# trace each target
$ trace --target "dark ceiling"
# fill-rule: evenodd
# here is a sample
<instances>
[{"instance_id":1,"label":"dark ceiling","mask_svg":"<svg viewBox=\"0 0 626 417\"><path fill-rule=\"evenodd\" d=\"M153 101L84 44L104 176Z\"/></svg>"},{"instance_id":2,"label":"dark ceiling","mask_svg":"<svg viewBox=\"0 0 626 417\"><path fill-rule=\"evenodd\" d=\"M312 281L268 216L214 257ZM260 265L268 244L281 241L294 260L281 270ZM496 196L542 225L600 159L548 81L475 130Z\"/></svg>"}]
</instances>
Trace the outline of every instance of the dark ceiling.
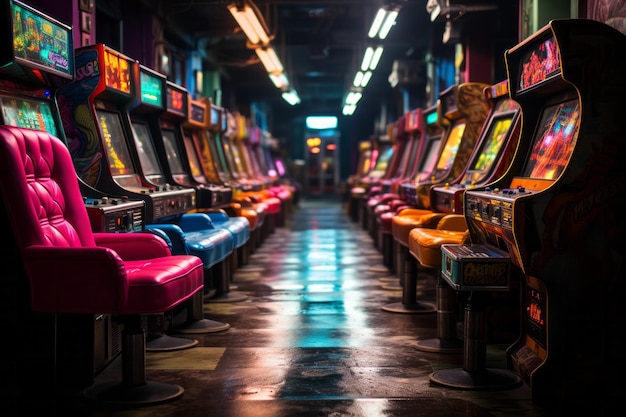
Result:
<instances>
[{"instance_id":1,"label":"dark ceiling","mask_svg":"<svg viewBox=\"0 0 626 417\"><path fill-rule=\"evenodd\" d=\"M382 2L378 0L253 0L263 17L273 38L272 43L285 67L290 81L302 100L300 104L292 107L285 102L266 74L254 51L246 48L246 39L227 9L230 0L171 0L164 2L165 28L166 38L189 44L194 43L214 69L219 70L223 77L223 104L231 109L238 106L245 108L250 102L266 102L275 124L284 119L295 120L311 114L325 114L341 116L342 103L365 50L370 43L367 32L375 14ZM421 59L433 26L426 11L426 0L401 0L394 2L403 8L387 40L382 41L385 51L375 75L365 90L364 98L353 118L366 116L368 127L372 131L374 114L380 112L381 98L393 94L388 79L395 59ZM369 97L373 97L367 111Z\"/></svg>"}]
</instances>

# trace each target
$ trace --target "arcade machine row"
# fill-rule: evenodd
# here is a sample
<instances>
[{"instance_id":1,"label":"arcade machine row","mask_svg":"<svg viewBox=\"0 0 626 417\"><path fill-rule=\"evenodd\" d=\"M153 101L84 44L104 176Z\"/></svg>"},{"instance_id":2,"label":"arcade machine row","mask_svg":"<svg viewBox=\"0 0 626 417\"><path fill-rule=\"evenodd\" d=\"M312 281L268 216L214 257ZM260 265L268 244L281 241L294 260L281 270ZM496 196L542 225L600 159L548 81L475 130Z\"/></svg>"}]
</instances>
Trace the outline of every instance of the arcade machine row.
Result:
<instances>
[{"instance_id":1,"label":"arcade machine row","mask_svg":"<svg viewBox=\"0 0 626 417\"><path fill-rule=\"evenodd\" d=\"M167 102L165 112L159 116L160 135L156 137L155 146L166 174L168 183L176 184L183 187L196 189L196 200L197 208L208 208L217 206L219 187L209 183L201 176L201 182L197 180L200 172L192 170L192 166L197 169L197 165L192 163L185 148L183 137L183 125L188 117L188 101L189 97L188 92L185 88L167 80L166 87Z\"/></svg>"},{"instance_id":2,"label":"arcade machine row","mask_svg":"<svg viewBox=\"0 0 626 417\"><path fill-rule=\"evenodd\" d=\"M420 107L407 112L405 116L405 131L409 138L409 140L413 145L410 151L410 159L408 163L407 169L404 174L392 187L392 192L400 197L401 183L410 182L415 176L419 168L420 163L428 146L428 140L426 136L426 126L424 118L424 111Z\"/></svg>"},{"instance_id":3,"label":"arcade machine row","mask_svg":"<svg viewBox=\"0 0 626 417\"><path fill-rule=\"evenodd\" d=\"M225 120L224 130L219 136L215 137L215 142L219 149L220 155L224 158L219 160L224 164L222 168L229 181L234 184L238 200L242 192L247 191L253 191L252 185L247 183L243 177L239 167L240 161L236 159L232 149L236 141L234 137L243 133L239 132L244 128L241 126L245 120L240 116L238 112L229 112L225 110L224 114ZM257 187L254 191L258 191Z\"/></svg>"},{"instance_id":4,"label":"arcade machine row","mask_svg":"<svg viewBox=\"0 0 626 417\"><path fill-rule=\"evenodd\" d=\"M0 104L1 124L44 131L62 140L73 151L66 137L61 119L67 115L59 113L56 98L56 91L74 80L75 67L72 28L19 1L1 1L0 17L7 20L1 24L3 31L0 42ZM58 342L57 359L58 382L86 386L91 384L93 377L121 352L121 329L109 315L82 316L70 315L57 315L55 324ZM144 203L103 193L91 187L80 178L79 172L85 166L75 159L75 168L93 231L101 232L138 232L144 230ZM42 358L50 352L32 352L31 349L45 349L46 327L37 326L37 342L17 345L29 347L23 352L18 352L16 356L27 355L25 368L38 365L45 374L47 368L31 358L37 357ZM19 316L12 320L12 325L22 326L23 314L15 312ZM19 272L5 275L19 280ZM3 293L11 298L14 294L8 291ZM14 300L1 305L15 305Z\"/></svg>"},{"instance_id":5,"label":"arcade machine row","mask_svg":"<svg viewBox=\"0 0 626 417\"><path fill-rule=\"evenodd\" d=\"M211 169L212 165L205 163L202 157L202 152L210 153L208 146L204 145L203 138L204 132L208 127L210 123L210 110L207 106L207 102L192 98L188 92L187 97L188 108L186 120L182 124L182 141L186 156L186 159L189 164L189 175L196 182L211 190L211 204L218 206L222 206L231 201L233 194L233 189L232 184L220 177L219 173L215 168Z\"/></svg>"},{"instance_id":6,"label":"arcade machine row","mask_svg":"<svg viewBox=\"0 0 626 417\"><path fill-rule=\"evenodd\" d=\"M163 144L160 117L167 112L167 85L165 76L135 61L131 65L131 85L134 85L135 97L129 103L127 109L130 119L132 140L129 148L133 154L137 153L140 169L144 182L157 191L168 191L177 193L177 200L172 200L170 204L174 210L178 209L176 214L183 214L195 209L197 205L195 188L174 183L170 172L167 157L158 153L158 144Z\"/></svg>"},{"instance_id":7,"label":"arcade machine row","mask_svg":"<svg viewBox=\"0 0 626 417\"><path fill-rule=\"evenodd\" d=\"M394 136L397 144L397 151L399 154L398 164L395 171L387 178L381 181L381 191L379 195L383 195L387 193L394 193L398 183L405 177L410 169L410 165L416 156L420 141L413 138L406 129L406 125L407 115L405 114L393 123Z\"/></svg>"},{"instance_id":8,"label":"arcade machine row","mask_svg":"<svg viewBox=\"0 0 626 417\"><path fill-rule=\"evenodd\" d=\"M473 152L459 180L450 184L436 185L431 188L431 203L435 212L463 215L462 196L465 191L488 184L502 176L510 164L517 147L520 128L520 114L519 105L509 97L508 81L504 80L485 89L484 93L490 107L490 111ZM462 345L456 337L456 324L458 320L457 299L454 289L439 275L437 284L438 326L438 338L421 340L416 344L419 350L444 352L461 351ZM489 331L499 336L490 338L499 341L504 339L509 343L517 336L519 319L513 314L507 314L508 320L501 320L502 314L516 309L519 291L514 292L497 292L492 295L498 298L499 307L491 314L497 317L497 323L491 323ZM518 284L522 278L517 279Z\"/></svg>"},{"instance_id":9,"label":"arcade machine row","mask_svg":"<svg viewBox=\"0 0 626 417\"><path fill-rule=\"evenodd\" d=\"M185 126L185 134L190 138L197 157L200 168L204 175L212 184L225 185L225 179L221 177L218 168L218 156L213 153L209 138L209 129L211 129L211 109L209 100L199 99L195 99L191 101L191 108L190 119ZM219 203L224 204L232 200L234 189L228 186L219 194L220 198Z\"/></svg>"},{"instance_id":10,"label":"arcade machine row","mask_svg":"<svg viewBox=\"0 0 626 417\"><path fill-rule=\"evenodd\" d=\"M437 158L439 154L444 131L443 127L439 122L439 114L438 109L439 103L422 110L418 108L410 113L421 111L421 122L417 121L417 127L414 129L420 129L423 143L421 152L408 179L399 184L398 191L399 199L407 201L404 184L419 183L427 179L434 168ZM395 215L392 221L393 249L395 253L395 258L396 274L403 280L405 279L407 270L407 263L414 263L414 258L409 254L408 243L408 231L401 231L399 226L394 219ZM412 296L406 303L411 304L415 301ZM401 233L403 238L397 239ZM409 120L415 119L412 115Z\"/></svg>"},{"instance_id":11,"label":"arcade machine row","mask_svg":"<svg viewBox=\"0 0 626 417\"><path fill-rule=\"evenodd\" d=\"M250 134L246 148L248 157L247 158L253 171L257 177L262 179L264 181L266 189L272 189L272 187L276 186L276 176L272 176L268 171L267 165L265 157L264 146L262 143L264 140L264 134L260 127L255 126L250 128Z\"/></svg>"},{"instance_id":12,"label":"arcade machine row","mask_svg":"<svg viewBox=\"0 0 626 417\"><path fill-rule=\"evenodd\" d=\"M369 166L363 171L362 175L356 176L350 192L351 199L355 200L355 205L359 206L358 202L363 199L372 185L376 184L383 175L387 169L387 166L393 152L393 145L391 141L381 141L373 136L366 143L370 144L370 149Z\"/></svg>"},{"instance_id":13,"label":"arcade machine row","mask_svg":"<svg viewBox=\"0 0 626 417\"><path fill-rule=\"evenodd\" d=\"M246 143L248 142L251 128L248 119L240 113L235 113L235 127L234 134L229 137L229 144L226 149L230 152L235 163L240 180L245 184L245 190L259 192L265 189L265 185L262 179L256 177L249 167L246 157Z\"/></svg>"},{"instance_id":14,"label":"arcade machine row","mask_svg":"<svg viewBox=\"0 0 626 417\"><path fill-rule=\"evenodd\" d=\"M424 143L421 155L410 175L408 180L400 184L398 192L401 199L412 202L415 201L414 197L409 197L405 194L407 190L411 190L414 188L401 184L420 183L428 179L435 166L440 150L441 143L445 130L445 125L441 123L438 110L439 104L436 104L421 111L424 124Z\"/></svg>"},{"instance_id":15,"label":"arcade machine row","mask_svg":"<svg viewBox=\"0 0 626 417\"><path fill-rule=\"evenodd\" d=\"M463 171L475 146L489 109L482 90L488 85L472 82L450 87L441 93L439 98L438 115L442 125L446 126L437 160L433 170L429 174L430 178L420 182L403 183L404 195L408 203L418 208L431 209L430 194L430 188L434 185L453 181L459 177Z\"/></svg>"},{"instance_id":16,"label":"arcade machine row","mask_svg":"<svg viewBox=\"0 0 626 417\"><path fill-rule=\"evenodd\" d=\"M462 198L464 191L478 187L483 187L501 177L508 168L517 149L520 127L520 112L519 105L509 97L508 80L504 80L485 89L484 94L490 105L491 110L479 137L477 144L459 181L442 185L437 185L431 188L431 205L436 212L463 214Z\"/></svg>"},{"instance_id":17,"label":"arcade machine row","mask_svg":"<svg viewBox=\"0 0 626 417\"><path fill-rule=\"evenodd\" d=\"M195 208L195 190L187 188L172 187L154 182L155 178L160 178L159 167L146 161L152 162L149 145L144 147L142 130L136 133L131 122L129 111L138 101L136 87L132 81L134 60L101 43L76 49L75 55L77 72L76 81L58 89L59 102L69 146L75 163L80 167L79 175L83 181L99 191L120 197L144 201L146 209L145 222L150 224L159 219L187 212ZM143 103L147 106L159 107L158 103Z\"/></svg>"},{"instance_id":18,"label":"arcade machine row","mask_svg":"<svg viewBox=\"0 0 626 417\"><path fill-rule=\"evenodd\" d=\"M207 139L218 173L223 180L234 184L234 193L236 201L240 201L247 191L260 198L260 194L255 194L265 188L261 179L250 170L247 156L236 138L246 135L248 131L245 118L238 114L231 116L224 107L217 106L207 99L211 112L211 123L208 133ZM237 134L227 134L236 132Z\"/></svg>"},{"instance_id":19,"label":"arcade machine row","mask_svg":"<svg viewBox=\"0 0 626 417\"><path fill-rule=\"evenodd\" d=\"M465 196L465 212L473 242L507 251L513 267L521 270L525 278L522 309L522 330L518 341L507 350L510 364L530 387L533 400L544 403L577 404L583 399L601 405L607 400L620 398L623 394L626 362L622 347L626 320L623 307L625 246L624 242L623 199L619 198L626 179L626 168L619 156L626 152L626 141L623 125L623 75L626 69L626 57L614 51L626 50L626 37L615 29L597 21L578 19L552 21L535 34L505 53L511 96L522 108L522 125L518 148L507 174L487 187L466 191Z\"/></svg>"},{"instance_id":20,"label":"arcade machine row","mask_svg":"<svg viewBox=\"0 0 626 417\"><path fill-rule=\"evenodd\" d=\"M367 229L368 220L367 209L367 201L371 191L379 186L381 180L384 178L385 174L389 169L396 149L395 144L392 139L387 135L373 139L374 146L372 153L372 157L373 165L367 176L360 179L355 187L350 190L351 198L356 206L359 221L363 229Z\"/></svg>"}]
</instances>

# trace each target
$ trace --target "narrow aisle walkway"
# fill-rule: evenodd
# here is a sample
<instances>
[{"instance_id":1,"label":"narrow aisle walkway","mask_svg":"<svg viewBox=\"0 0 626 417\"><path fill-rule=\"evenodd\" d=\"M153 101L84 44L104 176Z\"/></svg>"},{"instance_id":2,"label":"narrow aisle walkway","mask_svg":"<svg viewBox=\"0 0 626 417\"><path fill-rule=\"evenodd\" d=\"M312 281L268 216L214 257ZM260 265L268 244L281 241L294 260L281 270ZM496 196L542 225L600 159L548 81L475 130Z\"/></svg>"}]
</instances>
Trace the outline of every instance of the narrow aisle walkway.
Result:
<instances>
[{"instance_id":1,"label":"narrow aisle walkway","mask_svg":"<svg viewBox=\"0 0 626 417\"><path fill-rule=\"evenodd\" d=\"M400 300L401 292L385 290L379 278L390 275L374 271L383 261L368 234L346 216L344 208L338 200L308 200L304 199L283 228L278 228L251 257L249 264L235 272L232 291L245 293L250 297L244 302L204 304L208 318L230 323L231 327L228 331L197 336L200 346L182 351L146 355L148 377L178 383L185 387L185 396L178 401L153 407L92 415L126 416L217 417L414 416L442 417L467 416L538 416L543 414L529 399L528 389L523 387L507 391L477 392L457 391L429 385L428 375L435 369L461 366L463 355L419 352L415 347L416 339L436 337L436 314L399 314L382 311L380 306ZM418 286L419 296L434 302L434 277L425 274ZM502 367L502 351L490 353L490 365Z\"/></svg>"}]
</instances>

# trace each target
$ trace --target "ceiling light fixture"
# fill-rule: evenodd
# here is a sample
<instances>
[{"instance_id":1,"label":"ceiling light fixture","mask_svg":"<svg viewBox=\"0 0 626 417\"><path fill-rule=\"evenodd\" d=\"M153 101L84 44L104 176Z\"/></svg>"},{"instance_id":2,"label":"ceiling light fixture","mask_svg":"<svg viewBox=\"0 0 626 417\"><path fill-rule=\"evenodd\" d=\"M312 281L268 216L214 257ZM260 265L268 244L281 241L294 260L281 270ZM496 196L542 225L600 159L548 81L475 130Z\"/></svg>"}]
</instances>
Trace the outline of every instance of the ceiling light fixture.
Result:
<instances>
[{"instance_id":1,"label":"ceiling light fixture","mask_svg":"<svg viewBox=\"0 0 626 417\"><path fill-rule=\"evenodd\" d=\"M255 51L265 68L268 73L272 73L277 74L283 72L283 66L275 51L271 46L267 48L256 48Z\"/></svg>"},{"instance_id":2,"label":"ceiling light fixture","mask_svg":"<svg viewBox=\"0 0 626 417\"><path fill-rule=\"evenodd\" d=\"M383 52L384 52L384 48L382 46L378 46L375 50L373 47L367 47L365 52L363 58L361 65L361 70L364 71L371 70L375 70L379 62Z\"/></svg>"},{"instance_id":3,"label":"ceiling light fixture","mask_svg":"<svg viewBox=\"0 0 626 417\"><path fill-rule=\"evenodd\" d=\"M385 39L395 23L398 14L398 10L393 9L389 10L383 7L378 10L368 33L369 38L373 38L377 37L380 39Z\"/></svg>"},{"instance_id":4,"label":"ceiling light fixture","mask_svg":"<svg viewBox=\"0 0 626 417\"><path fill-rule=\"evenodd\" d=\"M288 88L289 86L289 82L284 72L277 73L269 72L268 74L275 87L282 90Z\"/></svg>"},{"instance_id":5,"label":"ceiling light fixture","mask_svg":"<svg viewBox=\"0 0 626 417\"><path fill-rule=\"evenodd\" d=\"M301 102L300 98L295 90L290 90L282 93L282 98L288 103L293 106L300 103Z\"/></svg>"},{"instance_id":6,"label":"ceiling light fixture","mask_svg":"<svg viewBox=\"0 0 626 417\"><path fill-rule=\"evenodd\" d=\"M270 42L270 38L265 28L265 25L260 21L255 12L249 4L246 1L243 6L233 3L227 6L228 9L243 31L251 44L255 45L259 44L266 45Z\"/></svg>"},{"instance_id":7,"label":"ceiling light fixture","mask_svg":"<svg viewBox=\"0 0 626 417\"><path fill-rule=\"evenodd\" d=\"M368 83L370 80L372 76L372 72L371 71L367 71L363 72L358 70L353 81L353 86L356 87L365 87Z\"/></svg>"}]
</instances>

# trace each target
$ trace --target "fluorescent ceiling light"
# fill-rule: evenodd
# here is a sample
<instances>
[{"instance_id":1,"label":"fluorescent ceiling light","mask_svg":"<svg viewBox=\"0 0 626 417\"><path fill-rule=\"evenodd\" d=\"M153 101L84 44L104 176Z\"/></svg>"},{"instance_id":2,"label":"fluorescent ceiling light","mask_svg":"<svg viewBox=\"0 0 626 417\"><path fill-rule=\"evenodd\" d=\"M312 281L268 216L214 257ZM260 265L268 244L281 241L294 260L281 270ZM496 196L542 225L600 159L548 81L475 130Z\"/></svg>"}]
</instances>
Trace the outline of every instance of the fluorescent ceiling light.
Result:
<instances>
[{"instance_id":1,"label":"fluorescent ceiling light","mask_svg":"<svg viewBox=\"0 0 626 417\"><path fill-rule=\"evenodd\" d=\"M254 49L265 68L267 72L277 74L283 72L283 67L275 51L272 47L264 49L265 48L260 48Z\"/></svg>"},{"instance_id":2,"label":"fluorescent ceiling light","mask_svg":"<svg viewBox=\"0 0 626 417\"><path fill-rule=\"evenodd\" d=\"M383 24L380 29L378 36L381 39L385 39L393 26L395 25L395 23L398 13L397 11L389 11L385 19Z\"/></svg>"},{"instance_id":3,"label":"fluorescent ceiling light","mask_svg":"<svg viewBox=\"0 0 626 417\"><path fill-rule=\"evenodd\" d=\"M263 25L260 21L251 7L247 3L240 10L235 3L228 5L228 9L235 19L245 34L251 44L258 44L260 43L264 45L269 43L270 39Z\"/></svg>"},{"instance_id":4,"label":"fluorescent ceiling light","mask_svg":"<svg viewBox=\"0 0 626 417\"><path fill-rule=\"evenodd\" d=\"M282 93L282 98L288 103L293 106L294 105L299 104L301 101L296 91L295 90L291 90Z\"/></svg>"},{"instance_id":5,"label":"fluorescent ceiling light","mask_svg":"<svg viewBox=\"0 0 626 417\"><path fill-rule=\"evenodd\" d=\"M345 100L346 105L347 104L356 104L362 97L362 93L360 92L353 91L349 92Z\"/></svg>"},{"instance_id":6,"label":"fluorescent ceiling light","mask_svg":"<svg viewBox=\"0 0 626 417\"><path fill-rule=\"evenodd\" d=\"M370 71L363 72L358 70L353 81L353 86L356 87L364 87L367 85L370 80L372 76L372 72Z\"/></svg>"},{"instance_id":7,"label":"fluorescent ceiling light","mask_svg":"<svg viewBox=\"0 0 626 417\"><path fill-rule=\"evenodd\" d=\"M289 86L289 82L284 72L277 73L273 72L269 72L269 77L277 89L284 89L288 87Z\"/></svg>"},{"instance_id":8,"label":"fluorescent ceiling light","mask_svg":"<svg viewBox=\"0 0 626 417\"><path fill-rule=\"evenodd\" d=\"M360 87L366 87L369 82L371 78L373 73L370 71L366 71L368 72L365 72L362 78L360 85Z\"/></svg>"},{"instance_id":9,"label":"fluorescent ceiling light","mask_svg":"<svg viewBox=\"0 0 626 417\"><path fill-rule=\"evenodd\" d=\"M385 19L386 13L387 13L385 9L381 8L380 8L377 13L373 21L369 31L368 34L369 37L372 38L376 37Z\"/></svg>"},{"instance_id":10,"label":"fluorescent ceiling light","mask_svg":"<svg viewBox=\"0 0 626 417\"><path fill-rule=\"evenodd\" d=\"M356 108L356 104L347 104L345 105L344 106L342 112L343 115L349 116L353 114L355 112Z\"/></svg>"},{"instance_id":11,"label":"fluorescent ceiling light","mask_svg":"<svg viewBox=\"0 0 626 417\"><path fill-rule=\"evenodd\" d=\"M398 10L387 10L384 8L380 8L377 13L373 21L368 34L369 38L373 38L377 37L384 40L395 23L398 14Z\"/></svg>"},{"instance_id":12,"label":"fluorescent ceiling light","mask_svg":"<svg viewBox=\"0 0 626 417\"><path fill-rule=\"evenodd\" d=\"M363 76L365 74L361 71L357 71L357 72L355 75L353 82L353 86L356 87L360 87Z\"/></svg>"},{"instance_id":13,"label":"fluorescent ceiling light","mask_svg":"<svg viewBox=\"0 0 626 417\"><path fill-rule=\"evenodd\" d=\"M373 49L370 47L368 47L365 52L362 61L361 65L361 69L362 71L366 71L368 69L373 56Z\"/></svg>"},{"instance_id":14,"label":"fluorescent ceiling light","mask_svg":"<svg viewBox=\"0 0 626 417\"><path fill-rule=\"evenodd\" d=\"M378 46L374 51L374 47L367 47L365 51L361 65L361 70L364 71L371 70L375 70L379 62L381 57L384 50L383 46Z\"/></svg>"}]
</instances>

